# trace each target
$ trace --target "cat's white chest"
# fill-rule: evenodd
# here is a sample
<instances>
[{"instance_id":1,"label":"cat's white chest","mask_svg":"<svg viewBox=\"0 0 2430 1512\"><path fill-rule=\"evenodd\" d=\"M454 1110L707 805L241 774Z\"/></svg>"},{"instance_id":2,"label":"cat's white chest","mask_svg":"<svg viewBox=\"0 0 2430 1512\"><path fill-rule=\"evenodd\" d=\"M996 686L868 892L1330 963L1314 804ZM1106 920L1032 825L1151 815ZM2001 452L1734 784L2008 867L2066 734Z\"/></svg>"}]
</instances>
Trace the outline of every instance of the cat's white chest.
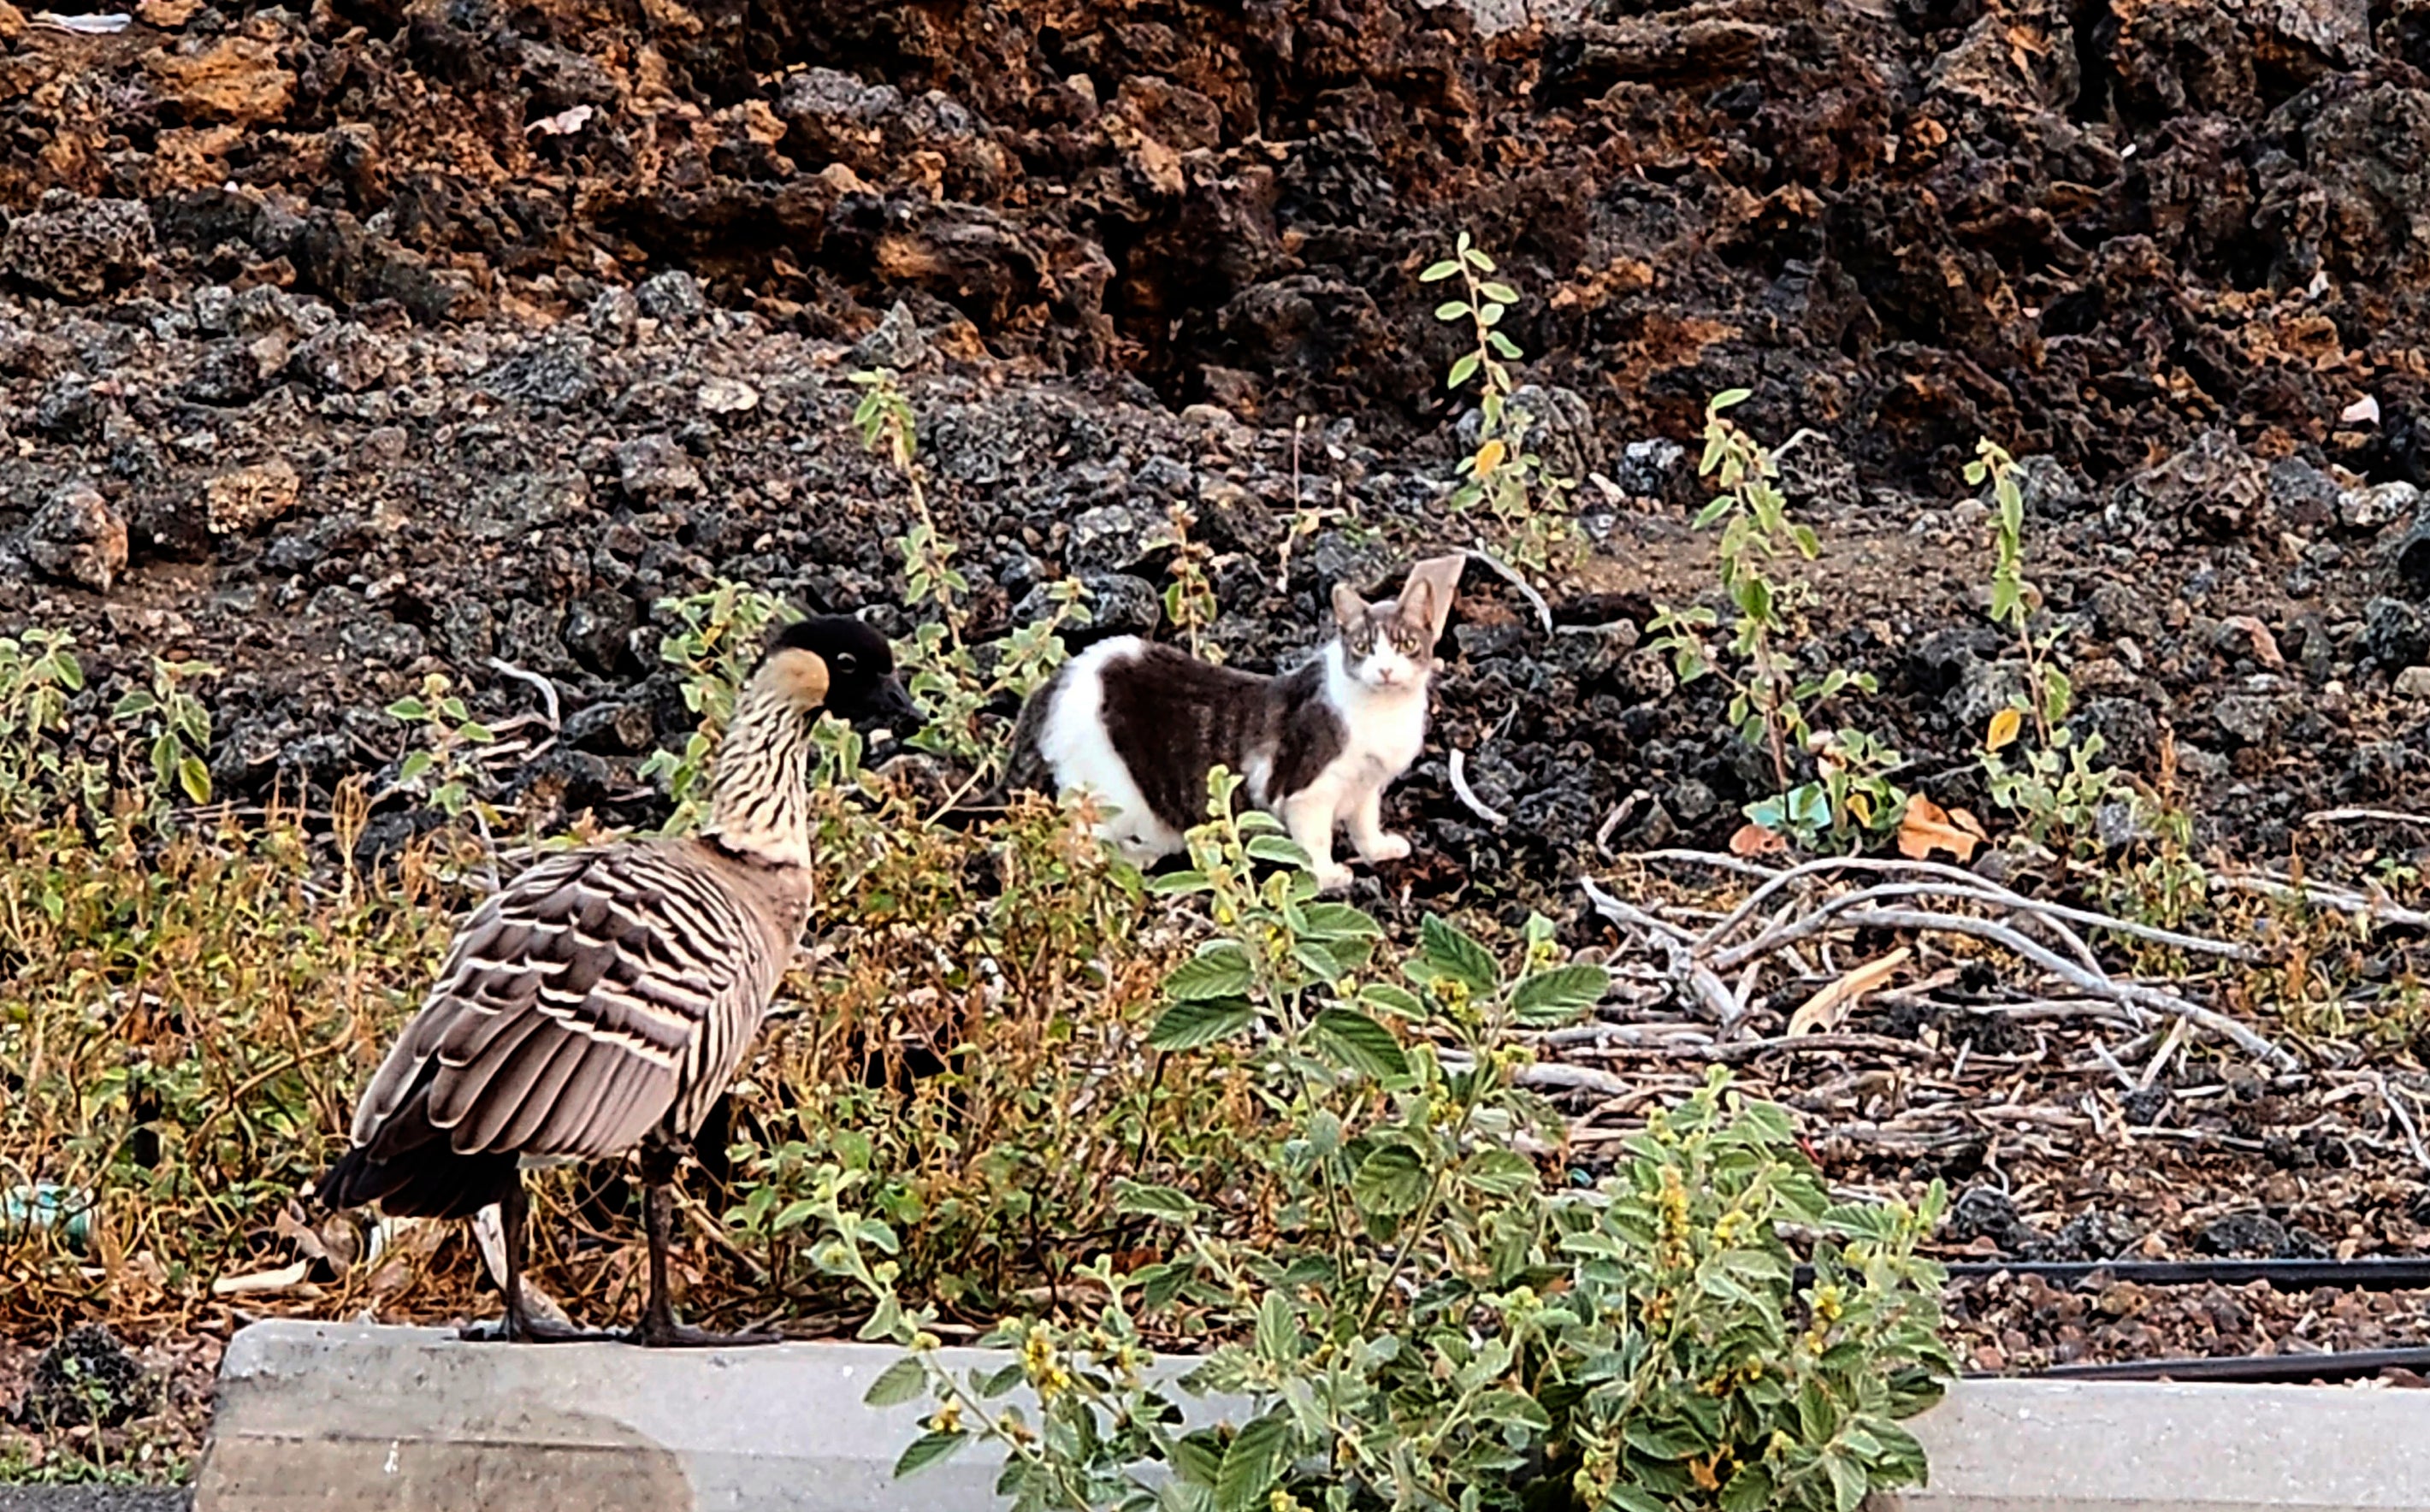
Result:
<instances>
[{"instance_id":1,"label":"cat's white chest","mask_svg":"<svg viewBox=\"0 0 2430 1512\"><path fill-rule=\"evenodd\" d=\"M1420 688L1390 698L1371 695L1343 709L1345 744L1337 763L1350 769L1352 781L1362 784L1388 784L1412 765L1423 748L1427 722L1427 703L1424 690Z\"/></svg>"},{"instance_id":2,"label":"cat's white chest","mask_svg":"<svg viewBox=\"0 0 2430 1512\"><path fill-rule=\"evenodd\" d=\"M1367 687L1349 675L1338 663L1328 668L1327 697L1342 723L1343 745L1326 774L1337 786L1351 792L1386 786L1406 771L1423 749L1427 725L1428 693L1424 680L1411 687L1385 690Z\"/></svg>"}]
</instances>

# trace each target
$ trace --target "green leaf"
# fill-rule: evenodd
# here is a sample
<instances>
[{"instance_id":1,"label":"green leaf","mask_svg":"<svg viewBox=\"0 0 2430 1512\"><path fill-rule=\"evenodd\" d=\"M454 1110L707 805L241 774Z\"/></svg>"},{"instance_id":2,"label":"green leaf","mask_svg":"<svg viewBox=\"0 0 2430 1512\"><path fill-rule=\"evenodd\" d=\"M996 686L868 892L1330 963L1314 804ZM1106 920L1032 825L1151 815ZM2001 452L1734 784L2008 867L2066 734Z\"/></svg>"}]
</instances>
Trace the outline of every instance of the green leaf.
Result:
<instances>
[{"instance_id":1,"label":"green leaf","mask_svg":"<svg viewBox=\"0 0 2430 1512\"><path fill-rule=\"evenodd\" d=\"M1256 1421L1243 1427L1225 1450L1215 1483L1217 1512L1248 1512L1260 1505L1289 1462L1290 1435L1287 1421L1272 1415Z\"/></svg>"},{"instance_id":2,"label":"green leaf","mask_svg":"<svg viewBox=\"0 0 2430 1512\"><path fill-rule=\"evenodd\" d=\"M1463 254L1471 264L1483 273L1491 274L1498 271L1494 260L1480 249L1471 245L1462 248Z\"/></svg>"},{"instance_id":3,"label":"green leaf","mask_svg":"<svg viewBox=\"0 0 2430 1512\"><path fill-rule=\"evenodd\" d=\"M1573 964L1543 971L1521 980L1511 1001L1521 1022L1535 1025L1561 1022L1592 1008L1610 988L1610 973L1604 966L1589 964Z\"/></svg>"},{"instance_id":4,"label":"green leaf","mask_svg":"<svg viewBox=\"0 0 2430 1512\"><path fill-rule=\"evenodd\" d=\"M1178 1223L1192 1221L1200 1212L1200 1205L1187 1194L1170 1187L1118 1178L1115 1185L1115 1200L1118 1212L1152 1217Z\"/></svg>"},{"instance_id":5,"label":"green leaf","mask_svg":"<svg viewBox=\"0 0 2430 1512\"><path fill-rule=\"evenodd\" d=\"M1406 1076L1409 1069L1405 1054L1390 1030L1371 1018L1346 1007L1328 1007L1318 1014L1313 1026L1317 1045L1339 1064L1380 1080Z\"/></svg>"},{"instance_id":6,"label":"green leaf","mask_svg":"<svg viewBox=\"0 0 2430 1512\"><path fill-rule=\"evenodd\" d=\"M1360 1001L1397 1017L1412 1020L1423 1019L1427 1015L1423 1000L1417 995L1394 984L1378 982L1363 985L1358 995Z\"/></svg>"},{"instance_id":7,"label":"green leaf","mask_svg":"<svg viewBox=\"0 0 2430 1512\"><path fill-rule=\"evenodd\" d=\"M1169 973L1163 986L1167 996L1177 1003L1242 998L1253 981L1252 964L1243 949L1234 941L1213 941Z\"/></svg>"},{"instance_id":8,"label":"green leaf","mask_svg":"<svg viewBox=\"0 0 2430 1512\"><path fill-rule=\"evenodd\" d=\"M1682 1460L1697 1454L1705 1447L1686 1428L1661 1427L1647 1421L1642 1415L1629 1417L1623 1424L1623 1438L1632 1448L1653 1459L1666 1461Z\"/></svg>"},{"instance_id":9,"label":"green leaf","mask_svg":"<svg viewBox=\"0 0 2430 1512\"><path fill-rule=\"evenodd\" d=\"M1433 973L1458 981L1478 996L1491 994L1499 985L1499 972L1491 956L1473 939L1439 916L1428 913L1422 922L1421 960Z\"/></svg>"},{"instance_id":10,"label":"green leaf","mask_svg":"<svg viewBox=\"0 0 2430 1512\"><path fill-rule=\"evenodd\" d=\"M1334 902L1318 901L1306 904L1301 911L1304 923L1302 933L1310 937L1372 939L1380 937L1382 929L1371 916L1354 906Z\"/></svg>"},{"instance_id":11,"label":"green leaf","mask_svg":"<svg viewBox=\"0 0 2430 1512\"><path fill-rule=\"evenodd\" d=\"M197 805L209 802L211 787L208 770L200 757L189 755L178 760L176 771L179 784L191 801Z\"/></svg>"},{"instance_id":12,"label":"green leaf","mask_svg":"<svg viewBox=\"0 0 2430 1512\"><path fill-rule=\"evenodd\" d=\"M1456 260L1445 259L1431 264L1418 275L1421 282L1434 282L1455 275L1459 270L1459 265Z\"/></svg>"},{"instance_id":13,"label":"green leaf","mask_svg":"<svg viewBox=\"0 0 2430 1512\"><path fill-rule=\"evenodd\" d=\"M158 703L150 692L141 690L134 690L123 696L113 708L112 721L125 721L143 716L158 709Z\"/></svg>"},{"instance_id":14,"label":"green leaf","mask_svg":"<svg viewBox=\"0 0 2430 1512\"><path fill-rule=\"evenodd\" d=\"M1752 390L1738 388L1724 390L1715 395L1708 404L1708 412L1716 413L1740 404L1752 396Z\"/></svg>"},{"instance_id":15,"label":"green leaf","mask_svg":"<svg viewBox=\"0 0 2430 1512\"><path fill-rule=\"evenodd\" d=\"M1521 348L1506 335L1498 328L1488 332L1488 341L1494 352L1506 360L1513 361L1521 360L1523 355Z\"/></svg>"},{"instance_id":16,"label":"green leaf","mask_svg":"<svg viewBox=\"0 0 2430 1512\"><path fill-rule=\"evenodd\" d=\"M1472 307L1464 301L1451 300L1439 305L1434 311L1435 318L1442 322L1455 322L1470 316L1473 312Z\"/></svg>"},{"instance_id":17,"label":"green leaf","mask_svg":"<svg viewBox=\"0 0 2430 1512\"><path fill-rule=\"evenodd\" d=\"M894 1478L900 1479L948 1456L961 1446L969 1437L963 1430L947 1433L929 1432L917 1438L904 1451L893 1470Z\"/></svg>"},{"instance_id":18,"label":"green leaf","mask_svg":"<svg viewBox=\"0 0 2430 1512\"><path fill-rule=\"evenodd\" d=\"M1256 1010L1245 1001L1232 999L1176 1003L1162 1013L1151 1032L1148 1042L1152 1048L1170 1051L1195 1048L1229 1038L1249 1027L1256 1021Z\"/></svg>"},{"instance_id":19,"label":"green leaf","mask_svg":"<svg viewBox=\"0 0 2430 1512\"><path fill-rule=\"evenodd\" d=\"M435 762L432 755L426 750L417 750L408 754L401 764L398 781L405 783L410 783L430 771Z\"/></svg>"},{"instance_id":20,"label":"green leaf","mask_svg":"<svg viewBox=\"0 0 2430 1512\"><path fill-rule=\"evenodd\" d=\"M1311 869L1311 859L1304 849L1295 842L1282 836L1261 835L1249 839L1244 848L1250 856L1275 864L1305 870Z\"/></svg>"},{"instance_id":21,"label":"green leaf","mask_svg":"<svg viewBox=\"0 0 2430 1512\"><path fill-rule=\"evenodd\" d=\"M1185 1482L1210 1488L1216 1484L1222 1461L1221 1447L1214 1439L1210 1430L1199 1430L1179 1439L1173 1444L1171 1463L1175 1473Z\"/></svg>"},{"instance_id":22,"label":"green leaf","mask_svg":"<svg viewBox=\"0 0 2430 1512\"><path fill-rule=\"evenodd\" d=\"M1535 1164L1525 1156L1508 1149L1481 1149L1470 1156L1461 1171L1462 1179L1471 1188L1495 1197L1515 1198L1531 1188L1539 1179Z\"/></svg>"},{"instance_id":23,"label":"green leaf","mask_svg":"<svg viewBox=\"0 0 2430 1512\"><path fill-rule=\"evenodd\" d=\"M1867 1478L1861 1467L1849 1457L1841 1454L1827 1452L1822 1456L1823 1467L1832 1484L1836 1512L1858 1512L1864 1502L1867 1490Z\"/></svg>"},{"instance_id":24,"label":"green leaf","mask_svg":"<svg viewBox=\"0 0 2430 1512\"><path fill-rule=\"evenodd\" d=\"M1494 281L1488 281L1480 284L1479 292L1486 298L1506 306L1520 302L1521 296L1516 290L1506 284Z\"/></svg>"},{"instance_id":25,"label":"green leaf","mask_svg":"<svg viewBox=\"0 0 2430 1512\"><path fill-rule=\"evenodd\" d=\"M1361 1164L1352 1182L1352 1195L1363 1210L1390 1217L1414 1210L1423 1199L1429 1184L1424 1165L1415 1149L1398 1142L1378 1146Z\"/></svg>"},{"instance_id":26,"label":"green leaf","mask_svg":"<svg viewBox=\"0 0 2430 1512\"><path fill-rule=\"evenodd\" d=\"M1478 354L1472 352L1456 359L1450 370L1446 383L1447 389L1457 390L1473 376L1482 359Z\"/></svg>"},{"instance_id":27,"label":"green leaf","mask_svg":"<svg viewBox=\"0 0 2430 1512\"><path fill-rule=\"evenodd\" d=\"M1670 1504L1636 1487L1625 1486L1614 1486L1606 1495L1606 1505L1623 1509L1623 1512L1671 1512Z\"/></svg>"},{"instance_id":28,"label":"green leaf","mask_svg":"<svg viewBox=\"0 0 2430 1512\"><path fill-rule=\"evenodd\" d=\"M1774 1486L1770 1472L1760 1464L1747 1464L1740 1467L1720 1492L1720 1504L1723 1512L1762 1512L1773 1504Z\"/></svg>"},{"instance_id":29,"label":"green leaf","mask_svg":"<svg viewBox=\"0 0 2430 1512\"><path fill-rule=\"evenodd\" d=\"M1257 1350L1260 1357L1274 1363L1287 1366L1299 1360L1304 1340L1300 1321L1288 1297L1278 1289L1269 1291L1260 1308L1256 1333Z\"/></svg>"},{"instance_id":30,"label":"green leaf","mask_svg":"<svg viewBox=\"0 0 2430 1512\"><path fill-rule=\"evenodd\" d=\"M872 1383L863 1399L865 1404L874 1407L891 1406L915 1400L925 1394L927 1382L925 1370L918 1357L907 1356L895 1361Z\"/></svg>"},{"instance_id":31,"label":"green leaf","mask_svg":"<svg viewBox=\"0 0 2430 1512\"><path fill-rule=\"evenodd\" d=\"M1707 528L1730 510L1737 503L1735 496L1725 493L1715 498L1695 516L1692 523L1692 528L1702 529Z\"/></svg>"},{"instance_id":32,"label":"green leaf","mask_svg":"<svg viewBox=\"0 0 2430 1512\"><path fill-rule=\"evenodd\" d=\"M417 722L426 718L429 710L421 699L410 695L399 699L388 706L386 711L390 716L404 722Z\"/></svg>"}]
</instances>

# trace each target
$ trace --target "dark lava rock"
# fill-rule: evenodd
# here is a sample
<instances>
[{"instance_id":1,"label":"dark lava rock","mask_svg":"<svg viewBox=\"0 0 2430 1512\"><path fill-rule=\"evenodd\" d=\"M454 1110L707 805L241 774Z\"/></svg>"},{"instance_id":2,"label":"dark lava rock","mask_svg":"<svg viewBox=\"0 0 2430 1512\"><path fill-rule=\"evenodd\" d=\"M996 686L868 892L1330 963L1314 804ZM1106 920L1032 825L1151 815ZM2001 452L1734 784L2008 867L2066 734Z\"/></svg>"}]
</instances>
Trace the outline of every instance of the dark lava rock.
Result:
<instances>
[{"instance_id":1,"label":"dark lava rock","mask_svg":"<svg viewBox=\"0 0 2430 1512\"><path fill-rule=\"evenodd\" d=\"M2286 1253L2289 1236L2284 1225L2264 1214L2245 1213L2220 1218L2207 1224L2196 1238L2196 1245L2204 1254L2233 1257L2276 1257Z\"/></svg>"},{"instance_id":2,"label":"dark lava rock","mask_svg":"<svg viewBox=\"0 0 2430 1512\"><path fill-rule=\"evenodd\" d=\"M25 555L39 570L58 579L106 594L128 562L128 525L90 483L76 482L58 489L34 516L25 536Z\"/></svg>"},{"instance_id":3,"label":"dark lava rock","mask_svg":"<svg viewBox=\"0 0 2430 1512\"><path fill-rule=\"evenodd\" d=\"M384 383L391 360L389 342L355 322L341 322L330 325L305 341L290 360L287 371L296 380L321 393L355 393Z\"/></svg>"},{"instance_id":4,"label":"dark lava rock","mask_svg":"<svg viewBox=\"0 0 2430 1512\"><path fill-rule=\"evenodd\" d=\"M561 739L577 749L602 755L635 755L649 751L655 738L655 723L646 702L601 702L575 710L565 718Z\"/></svg>"},{"instance_id":5,"label":"dark lava rock","mask_svg":"<svg viewBox=\"0 0 2430 1512\"><path fill-rule=\"evenodd\" d=\"M638 501L652 502L675 495L697 493L703 486L703 478L684 449L666 434L655 433L635 438L615 448L621 483L625 493Z\"/></svg>"},{"instance_id":6,"label":"dark lava rock","mask_svg":"<svg viewBox=\"0 0 2430 1512\"><path fill-rule=\"evenodd\" d=\"M1960 1193L1951 1207L1946 1222L1949 1240L1964 1245L1979 1238L1988 1238L2005 1254L2016 1254L2037 1238L2034 1230L2022 1221L2010 1197L1993 1188L1972 1187Z\"/></svg>"},{"instance_id":7,"label":"dark lava rock","mask_svg":"<svg viewBox=\"0 0 2430 1512\"><path fill-rule=\"evenodd\" d=\"M15 218L0 241L0 271L42 294L79 304L99 299L111 288L130 281L142 270L154 248L154 227L149 208L140 200L86 199L63 190L45 194L39 212Z\"/></svg>"},{"instance_id":8,"label":"dark lava rock","mask_svg":"<svg viewBox=\"0 0 2430 1512\"><path fill-rule=\"evenodd\" d=\"M157 1394L157 1386L106 1325L88 1323L76 1326L37 1358L27 1388L11 1417L21 1426L42 1428L72 1425L113 1427L146 1409Z\"/></svg>"},{"instance_id":9,"label":"dark lava rock","mask_svg":"<svg viewBox=\"0 0 2430 1512\"><path fill-rule=\"evenodd\" d=\"M2420 609L2397 600L2383 597L2371 600L2364 606L2362 652L2390 672L2430 661L2430 618Z\"/></svg>"}]
</instances>

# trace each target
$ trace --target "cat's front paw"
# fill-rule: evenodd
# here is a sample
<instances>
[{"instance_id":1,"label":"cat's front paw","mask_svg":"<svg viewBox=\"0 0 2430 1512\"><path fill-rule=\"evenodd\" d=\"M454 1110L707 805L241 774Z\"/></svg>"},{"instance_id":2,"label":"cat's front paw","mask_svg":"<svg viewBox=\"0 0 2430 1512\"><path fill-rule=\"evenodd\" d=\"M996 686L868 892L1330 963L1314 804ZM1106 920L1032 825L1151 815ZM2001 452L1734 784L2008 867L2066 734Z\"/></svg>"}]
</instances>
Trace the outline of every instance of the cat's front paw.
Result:
<instances>
[{"instance_id":1,"label":"cat's front paw","mask_svg":"<svg viewBox=\"0 0 2430 1512\"><path fill-rule=\"evenodd\" d=\"M1411 842L1404 836L1387 833L1380 836L1363 853L1362 858L1372 863L1392 862L1407 858L1411 854Z\"/></svg>"},{"instance_id":2,"label":"cat's front paw","mask_svg":"<svg viewBox=\"0 0 2430 1512\"><path fill-rule=\"evenodd\" d=\"M1312 871L1321 891L1331 892L1346 889L1352 882L1353 872L1348 866L1334 862L1326 862L1316 866Z\"/></svg>"}]
</instances>

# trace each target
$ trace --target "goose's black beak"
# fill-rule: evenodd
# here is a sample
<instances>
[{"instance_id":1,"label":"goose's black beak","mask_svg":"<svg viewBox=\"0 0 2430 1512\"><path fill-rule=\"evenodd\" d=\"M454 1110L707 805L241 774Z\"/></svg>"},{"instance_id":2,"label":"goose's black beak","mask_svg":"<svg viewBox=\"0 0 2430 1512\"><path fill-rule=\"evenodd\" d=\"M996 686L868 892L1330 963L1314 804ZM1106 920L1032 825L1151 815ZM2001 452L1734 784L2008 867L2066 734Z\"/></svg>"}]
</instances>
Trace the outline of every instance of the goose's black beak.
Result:
<instances>
[{"instance_id":1,"label":"goose's black beak","mask_svg":"<svg viewBox=\"0 0 2430 1512\"><path fill-rule=\"evenodd\" d=\"M889 675L881 681L871 703L870 717L873 722L895 730L898 735L907 735L924 723L924 714L905 690L898 676Z\"/></svg>"}]
</instances>

